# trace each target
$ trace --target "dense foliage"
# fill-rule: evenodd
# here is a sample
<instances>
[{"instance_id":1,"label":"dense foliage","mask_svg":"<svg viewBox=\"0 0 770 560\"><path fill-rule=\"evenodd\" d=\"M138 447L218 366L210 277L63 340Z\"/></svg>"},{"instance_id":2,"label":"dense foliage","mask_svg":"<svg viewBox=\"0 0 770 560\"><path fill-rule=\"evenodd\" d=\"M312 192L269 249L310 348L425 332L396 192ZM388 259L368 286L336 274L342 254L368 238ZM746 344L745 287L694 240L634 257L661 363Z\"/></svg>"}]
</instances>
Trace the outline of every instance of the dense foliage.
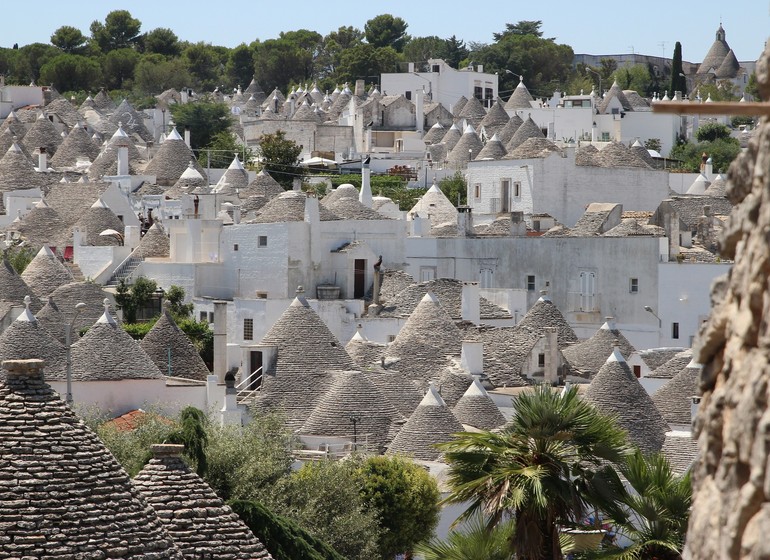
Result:
<instances>
[{"instance_id":1,"label":"dense foliage","mask_svg":"<svg viewBox=\"0 0 770 560\"><path fill-rule=\"evenodd\" d=\"M262 135L259 139L259 145L257 153L261 166L277 181L285 188L290 188L295 177L303 171L298 167L299 157L302 151L302 146L287 138L284 131L279 130L274 133Z\"/></svg>"}]
</instances>

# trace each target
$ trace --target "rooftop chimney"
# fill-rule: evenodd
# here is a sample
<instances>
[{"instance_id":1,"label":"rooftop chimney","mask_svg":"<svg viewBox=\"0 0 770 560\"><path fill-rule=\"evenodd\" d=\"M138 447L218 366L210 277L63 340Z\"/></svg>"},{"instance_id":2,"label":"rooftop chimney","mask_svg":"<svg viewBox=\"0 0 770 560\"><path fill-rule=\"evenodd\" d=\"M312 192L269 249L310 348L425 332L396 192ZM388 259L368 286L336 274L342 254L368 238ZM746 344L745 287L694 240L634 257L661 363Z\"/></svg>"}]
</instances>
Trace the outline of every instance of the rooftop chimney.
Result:
<instances>
[{"instance_id":1,"label":"rooftop chimney","mask_svg":"<svg viewBox=\"0 0 770 560\"><path fill-rule=\"evenodd\" d=\"M512 237L525 237L527 233L527 229L525 219L522 211L515 211L510 213L511 225L511 229L510 233Z\"/></svg>"},{"instance_id":2,"label":"rooftop chimney","mask_svg":"<svg viewBox=\"0 0 770 560\"><path fill-rule=\"evenodd\" d=\"M227 352L226 321L227 323L227 301L217 300L214 304L214 373L217 377L220 384L224 383L228 367Z\"/></svg>"},{"instance_id":3,"label":"rooftop chimney","mask_svg":"<svg viewBox=\"0 0 770 560\"><path fill-rule=\"evenodd\" d=\"M129 175L129 163L128 146L123 145L119 145L117 152L117 176L125 176Z\"/></svg>"},{"instance_id":4,"label":"rooftop chimney","mask_svg":"<svg viewBox=\"0 0 770 560\"><path fill-rule=\"evenodd\" d=\"M458 235L464 237L471 236L474 234L472 214L472 210L470 206L460 206L456 209L458 210L457 219L457 223Z\"/></svg>"},{"instance_id":5,"label":"rooftop chimney","mask_svg":"<svg viewBox=\"0 0 770 560\"><path fill-rule=\"evenodd\" d=\"M354 95L357 97L363 96L365 93L365 82L363 79L359 79L355 81L355 86Z\"/></svg>"},{"instance_id":6,"label":"rooftop chimney","mask_svg":"<svg viewBox=\"0 0 770 560\"><path fill-rule=\"evenodd\" d=\"M177 444L160 443L162 444L152 444L150 449L152 454L155 459L172 458L180 458L184 450L184 445Z\"/></svg>"},{"instance_id":7,"label":"rooftop chimney","mask_svg":"<svg viewBox=\"0 0 770 560\"><path fill-rule=\"evenodd\" d=\"M39 147L38 166L38 171L43 172L47 171L47 154L46 147Z\"/></svg>"},{"instance_id":8,"label":"rooftop chimney","mask_svg":"<svg viewBox=\"0 0 770 560\"><path fill-rule=\"evenodd\" d=\"M424 129L424 97L425 93L424 88L418 88L415 93L415 106L416 128L416 132L422 133Z\"/></svg>"},{"instance_id":9,"label":"rooftop chimney","mask_svg":"<svg viewBox=\"0 0 770 560\"><path fill-rule=\"evenodd\" d=\"M361 190L359 194L359 200L365 207L372 208L373 203L371 187L371 179L370 158L368 155L362 162L362 181Z\"/></svg>"},{"instance_id":10,"label":"rooftop chimney","mask_svg":"<svg viewBox=\"0 0 770 560\"><path fill-rule=\"evenodd\" d=\"M2 363L2 368L6 373L6 377L8 381L22 378L43 380L43 371L44 361L39 359L29 359L25 360L4 360Z\"/></svg>"},{"instance_id":11,"label":"rooftop chimney","mask_svg":"<svg viewBox=\"0 0 770 560\"><path fill-rule=\"evenodd\" d=\"M558 383L558 353L557 328L553 327L545 327L545 353L544 376L544 382L549 385L554 386Z\"/></svg>"},{"instance_id":12,"label":"rooftop chimney","mask_svg":"<svg viewBox=\"0 0 770 560\"><path fill-rule=\"evenodd\" d=\"M464 321L468 321L476 324L480 324L480 287L478 282L463 282L461 297L461 316Z\"/></svg>"},{"instance_id":13,"label":"rooftop chimney","mask_svg":"<svg viewBox=\"0 0 770 560\"><path fill-rule=\"evenodd\" d=\"M483 372L483 342L475 341L464 340L462 342L461 359L461 368L472 375L481 375Z\"/></svg>"}]
</instances>

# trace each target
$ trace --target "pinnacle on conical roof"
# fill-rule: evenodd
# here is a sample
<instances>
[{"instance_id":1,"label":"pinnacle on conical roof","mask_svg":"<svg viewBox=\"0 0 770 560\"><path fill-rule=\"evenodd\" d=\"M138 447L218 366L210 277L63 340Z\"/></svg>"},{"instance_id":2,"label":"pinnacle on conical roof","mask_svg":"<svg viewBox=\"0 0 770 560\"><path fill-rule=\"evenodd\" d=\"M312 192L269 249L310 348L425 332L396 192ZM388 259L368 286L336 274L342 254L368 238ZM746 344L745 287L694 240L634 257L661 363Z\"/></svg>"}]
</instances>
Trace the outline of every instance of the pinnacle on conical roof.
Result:
<instances>
[{"instance_id":1,"label":"pinnacle on conical roof","mask_svg":"<svg viewBox=\"0 0 770 560\"><path fill-rule=\"evenodd\" d=\"M144 499L158 515L168 534L186 558L225 558L235 560L253 560L271 557L264 546L245 524L202 478L192 471L181 456L184 446L168 444L155 444L150 447L153 457L133 479L133 484Z\"/></svg>"},{"instance_id":2,"label":"pinnacle on conical roof","mask_svg":"<svg viewBox=\"0 0 770 560\"><path fill-rule=\"evenodd\" d=\"M462 343L462 335L452 319L433 295L429 290L417 306L386 351L386 356L400 358L399 370L416 379L430 380L439 374L452 357L460 358Z\"/></svg>"},{"instance_id":3,"label":"pinnacle on conical roof","mask_svg":"<svg viewBox=\"0 0 770 560\"><path fill-rule=\"evenodd\" d=\"M617 424L628 432L629 440L647 454L660 451L665 439L665 434L669 428L647 392L641 385L619 351L616 347L589 385L583 397L603 413L615 417Z\"/></svg>"},{"instance_id":4,"label":"pinnacle on conical roof","mask_svg":"<svg viewBox=\"0 0 770 560\"><path fill-rule=\"evenodd\" d=\"M74 281L73 274L58 259L47 245L43 245L36 255L30 262L20 276L39 298L48 296L57 288Z\"/></svg>"},{"instance_id":5,"label":"pinnacle on conical roof","mask_svg":"<svg viewBox=\"0 0 770 560\"><path fill-rule=\"evenodd\" d=\"M164 309L159 319L139 344L162 373L169 376L205 381L210 372L200 356L198 351L190 339L178 326L168 311Z\"/></svg>"},{"instance_id":6,"label":"pinnacle on conical roof","mask_svg":"<svg viewBox=\"0 0 770 560\"><path fill-rule=\"evenodd\" d=\"M534 100L529 91L524 84L523 76L522 76L519 83L505 105L505 110L530 109L531 107L531 102Z\"/></svg>"},{"instance_id":7,"label":"pinnacle on conical roof","mask_svg":"<svg viewBox=\"0 0 770 560\"><path fill-rule=\"evenodd\" d=\"M383 452L404 420L393 405L370 379L359 371L334 372L331 385L318 402L301 429L299 434L323 436L352 437L354 429L351 418L356 418L356 434L366 434L365 439L370 451ZM359 439L358 444L363 444Z\"/></svg>"},{"instance_id":8,"label":"pinnacle on conical roof","mask_svg":"<svg viewBox=\"0 0 770 560\"><path fill-rule=\"evenodd\" d=\"M419 460L435 461L441 459L441 453L434 445L450 441L453 434L464 431L462 425L447 407L436 389L431 383L423 399L388 447L387 453L407 455Z\"/></svg>"},{"instance_id":9,"label":"pinnacle on conical roof","mask_svg":"<svg viewBox=\"0 0 770 560\"><path fill-rule=\"evenodd\" d=\"M506 422L505 418L489 395L481 384L478 378L474 377L472 384L471 384L452 410L456 418L463 424L472 426L479 429L488 430L492 430L501 426Z\"/></svg>"},{"instance_id":10,"label":"pinnacle on conical roof","mask_svg":"<svg viewBox=\"0 0 770 560\"><path fill-rule=\"evenodd\" d=\"M20 483L6 486L0 498L0 516L4 521L4 534L11 538L0 539L0 557L19 557L21 545L24 557L45 558L56 556L63 558L89 557L179 559L181 554L171 541L154 511L141 498L126 473L99 439L43 380L41 360L4 361L6 381L0 384L0 455L4 458L3 477ZM35 523L26 523L30 511L35 511Z\"/></svg>"}]
</instances>

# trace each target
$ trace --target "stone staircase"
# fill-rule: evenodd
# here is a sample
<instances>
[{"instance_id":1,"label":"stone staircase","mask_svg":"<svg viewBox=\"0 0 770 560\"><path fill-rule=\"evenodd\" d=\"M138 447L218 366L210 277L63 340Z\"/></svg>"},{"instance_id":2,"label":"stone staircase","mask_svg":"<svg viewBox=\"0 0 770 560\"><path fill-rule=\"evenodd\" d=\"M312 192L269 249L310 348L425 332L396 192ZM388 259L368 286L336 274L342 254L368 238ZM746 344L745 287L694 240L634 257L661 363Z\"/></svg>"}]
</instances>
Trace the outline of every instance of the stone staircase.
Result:
<instances>
[{"instance_id":1,"label":"stone staircase","mask_svg":"<svg viewBox=\"0 0 770 560\"><path fill-rule=\"evenodd\" d=\"M73 277L75 282L83 282L86 280L80 268L76 263L72 262L65 262L63 263L68 270L69 270Z\"/></svg>"},{"instance_id":2,"label":"stone staircase","mask_svg":"<svg viewBox=\"0 0 770 560\"><path fill-rule=\"evenodd\" d=\"M136 269L143 261L143 257L129 257L119 265L108 282L106 283L105 287L117 287L121 280L129 280Z\"/></svg>"}]
</instances>

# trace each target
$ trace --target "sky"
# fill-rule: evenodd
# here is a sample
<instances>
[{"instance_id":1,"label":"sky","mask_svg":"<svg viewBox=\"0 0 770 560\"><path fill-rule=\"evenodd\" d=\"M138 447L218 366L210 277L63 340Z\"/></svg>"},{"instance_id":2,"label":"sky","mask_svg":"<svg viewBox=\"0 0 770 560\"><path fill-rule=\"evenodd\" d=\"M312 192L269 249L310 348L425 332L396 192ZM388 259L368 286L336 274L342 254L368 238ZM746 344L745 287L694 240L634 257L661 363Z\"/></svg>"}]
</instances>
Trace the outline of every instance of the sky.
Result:
<instances>
[{"instance_id":1,"label":"sky","mask_svg":"<svg viewBox=\"0 0 770 560\"><path fill-rule=\"evenodd\" d=\"M492 34L502 30L507 22L514 23L521 20L541 20L544 35L571 46L576 54L615 54L634 53L671 57L676 40L682 43L684 61L702 62L721 20L729 44L740 61L758 59L770 32L770 0L738 0L735 4L721 0L615 3L556 0L541 2L514 2L510 0L487 0L473 4L459 1L393 0L383 1L337 0L327 2L291 1L224 2L220 4L206 0L183 0L179 2L137 0L119 2L111 0L64 2L60 0L37 0L31 5L19 1L5 3L0 46L25 45L34 42L48 43L54 30L63 25L72 25L88 36L90 22L103 19L112 10L127 9L142 22L142 32L161 27L171 28L181 40L233 47L241 43L274 38L282 31L309 29L324 34L350 24L363 30L366 21L384 12L401 17L408 23L408 33L413 36L435 35L446 39L453 35L466 41L493 42Z\"/></svg>"}]
</instances>

